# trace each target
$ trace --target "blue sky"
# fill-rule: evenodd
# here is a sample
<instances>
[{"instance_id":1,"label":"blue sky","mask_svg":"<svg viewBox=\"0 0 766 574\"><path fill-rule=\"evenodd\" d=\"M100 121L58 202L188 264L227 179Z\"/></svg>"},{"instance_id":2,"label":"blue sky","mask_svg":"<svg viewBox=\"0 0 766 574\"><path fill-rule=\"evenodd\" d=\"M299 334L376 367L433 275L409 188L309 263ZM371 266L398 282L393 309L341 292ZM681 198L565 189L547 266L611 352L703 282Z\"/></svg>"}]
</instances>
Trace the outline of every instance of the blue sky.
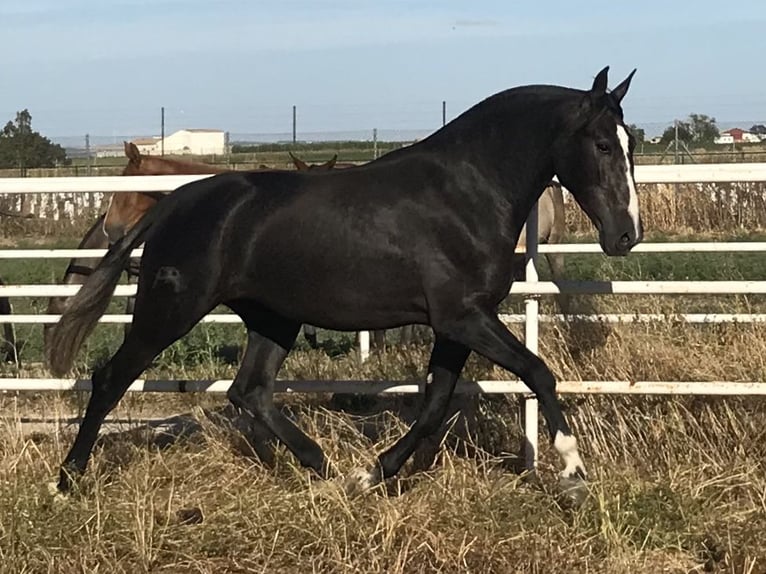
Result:
<instances>
[{"instance_id":1,"label":"blue sky","mask_svg":"<svg viewBox=\"0 0 766 574\"><path fill-rule=\"evenodd\" d=\"M766 122L766 3L762 0L680 2L645 0L639 2L569 1L346 0L258 1L212 0L3 0L0 4L0 36L5 54L0 70L0 122L12 118L18 109L29 108L35 129L53 137L91 134L105 136L158 134L161 105L166 107L166 131L187 127L221 128L235 134L285 132L291 130L291 105L298 106L298 132L386 129L436 129L441 123L441 100L447 100L448 120L491 93L519 84L546 83L586 88L603 65L610 65L610 86L614 86L635 67L639 68L624 104L627 122L647 126L650 131L691 113L706 113L725 123Z\"/></svg>"}]
</instances>

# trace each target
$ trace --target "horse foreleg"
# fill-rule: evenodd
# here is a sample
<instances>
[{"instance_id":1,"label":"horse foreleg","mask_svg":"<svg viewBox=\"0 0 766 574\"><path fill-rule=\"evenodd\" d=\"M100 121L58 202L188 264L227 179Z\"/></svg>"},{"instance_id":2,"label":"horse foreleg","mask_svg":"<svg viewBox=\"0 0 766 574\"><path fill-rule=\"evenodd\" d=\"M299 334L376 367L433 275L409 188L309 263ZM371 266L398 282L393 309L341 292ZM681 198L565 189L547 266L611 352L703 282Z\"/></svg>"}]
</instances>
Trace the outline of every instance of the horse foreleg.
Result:
<instances>
[{"instance_id":1,"label":"horse foreleg","mask_svg":"<svg viewBox=\"0 0 766 574\"><path fill-rule=\"evenodd\" d=\"M300 329L300 325L254 303L238 302L230 307L242 317L248 329L248 343L238 372L228 392L228 396L233 405L259 420L295 455L303 466L314 469L320 476L325 477L328 471L324 454L319 445L306 435L276 408L273 401L274 386L277 373L291 349Z\"/></svg>"}]
</instances>

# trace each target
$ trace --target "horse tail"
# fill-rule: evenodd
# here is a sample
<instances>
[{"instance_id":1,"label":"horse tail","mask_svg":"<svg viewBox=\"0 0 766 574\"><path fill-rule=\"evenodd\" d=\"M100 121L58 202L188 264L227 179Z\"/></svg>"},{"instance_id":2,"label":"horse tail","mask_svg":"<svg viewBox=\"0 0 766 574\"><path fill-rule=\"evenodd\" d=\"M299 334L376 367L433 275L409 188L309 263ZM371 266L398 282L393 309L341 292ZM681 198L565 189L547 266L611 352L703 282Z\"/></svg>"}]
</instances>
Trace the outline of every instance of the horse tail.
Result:
<instances>
[{"instance_id":1,"label":"horse tail","mask_svg":"<svg viewBox=\"0 0 766 574\"><path fill-rule=\"evenodd\" d=\"M112 295L121 275L127 264L132 250L141 243L146 233L158 219L160 210L155 205L130 231L115 242L76 294L70 298L69 303L56 324L50 330L50 344L46 347L47 362L52 373L57 376L62 376L70 370L80 347L96 326L100 317L106 312Z\"/></svg>"}]
</instances>

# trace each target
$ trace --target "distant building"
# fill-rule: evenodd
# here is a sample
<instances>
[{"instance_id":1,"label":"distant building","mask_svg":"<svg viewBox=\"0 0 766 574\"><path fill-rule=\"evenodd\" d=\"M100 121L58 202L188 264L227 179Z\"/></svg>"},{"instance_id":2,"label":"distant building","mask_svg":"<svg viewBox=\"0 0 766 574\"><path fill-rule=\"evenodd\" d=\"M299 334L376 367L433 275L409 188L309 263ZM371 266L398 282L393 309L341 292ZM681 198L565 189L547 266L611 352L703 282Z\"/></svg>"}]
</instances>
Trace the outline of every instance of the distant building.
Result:
<instances>
[{"instance_id":1,"label":"distant building","mask_svg":"<svg viewBox=\"0 0 766 574\"><path fill-rule=\"evenodd\" d=\"M714 143L723 145L727 144L742 143L757 143L761 141L761 137L757 134L749 132L740 128L733 128L721 132L720 136L715 139Z\"/></svg>"},{"instance_id":2,"label":"distant building","mask_svg":"<svg viewBox=\"0 0 766 574\"><path fill-rule=\"evenodd\" d=\"M132 143L136 145L142 155L159 155L163 152L168 155L221 155L225 153L225 134L222 130L210 129L182 129L164 138L156 137L133 139Z\"/></svg>"}]
</instances>

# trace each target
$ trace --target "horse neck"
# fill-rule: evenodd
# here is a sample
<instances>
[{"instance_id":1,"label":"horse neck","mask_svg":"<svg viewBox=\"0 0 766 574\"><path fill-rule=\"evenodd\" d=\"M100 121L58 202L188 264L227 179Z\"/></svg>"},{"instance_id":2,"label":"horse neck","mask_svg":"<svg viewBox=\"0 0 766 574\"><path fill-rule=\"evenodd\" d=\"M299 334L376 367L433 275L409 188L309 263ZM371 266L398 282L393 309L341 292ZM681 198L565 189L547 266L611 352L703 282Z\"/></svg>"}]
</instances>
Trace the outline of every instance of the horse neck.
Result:
<instances>
[{"instance_id":1,"label":"horse neck","mask_svg":"<svg viewBox=\"0 0 766 574\"><path fill-rule=\"evenodd\" d=\"M515 89L500 93L476 105L449 124L420 143L424 150L437 149L451 164L468 166L494 187L496 200L510 207L514 225L520 230L527 216L554 175L553 151L558 133L567 126L567 115L574 90L561 89L540 93L532 89Z\"/></svg>"},{"instance_id":2,"label":"horse neck","mask_svg":"<svg viewBox=\"0 0 766 574\"><path fill-rule=\"evenodd\" d=\"M140 175L183 175L204 174L221 173L229 170L208 164L189 162L160 158L146 158L141 162L140 169Z\"/></svg>"}]
</instances>

